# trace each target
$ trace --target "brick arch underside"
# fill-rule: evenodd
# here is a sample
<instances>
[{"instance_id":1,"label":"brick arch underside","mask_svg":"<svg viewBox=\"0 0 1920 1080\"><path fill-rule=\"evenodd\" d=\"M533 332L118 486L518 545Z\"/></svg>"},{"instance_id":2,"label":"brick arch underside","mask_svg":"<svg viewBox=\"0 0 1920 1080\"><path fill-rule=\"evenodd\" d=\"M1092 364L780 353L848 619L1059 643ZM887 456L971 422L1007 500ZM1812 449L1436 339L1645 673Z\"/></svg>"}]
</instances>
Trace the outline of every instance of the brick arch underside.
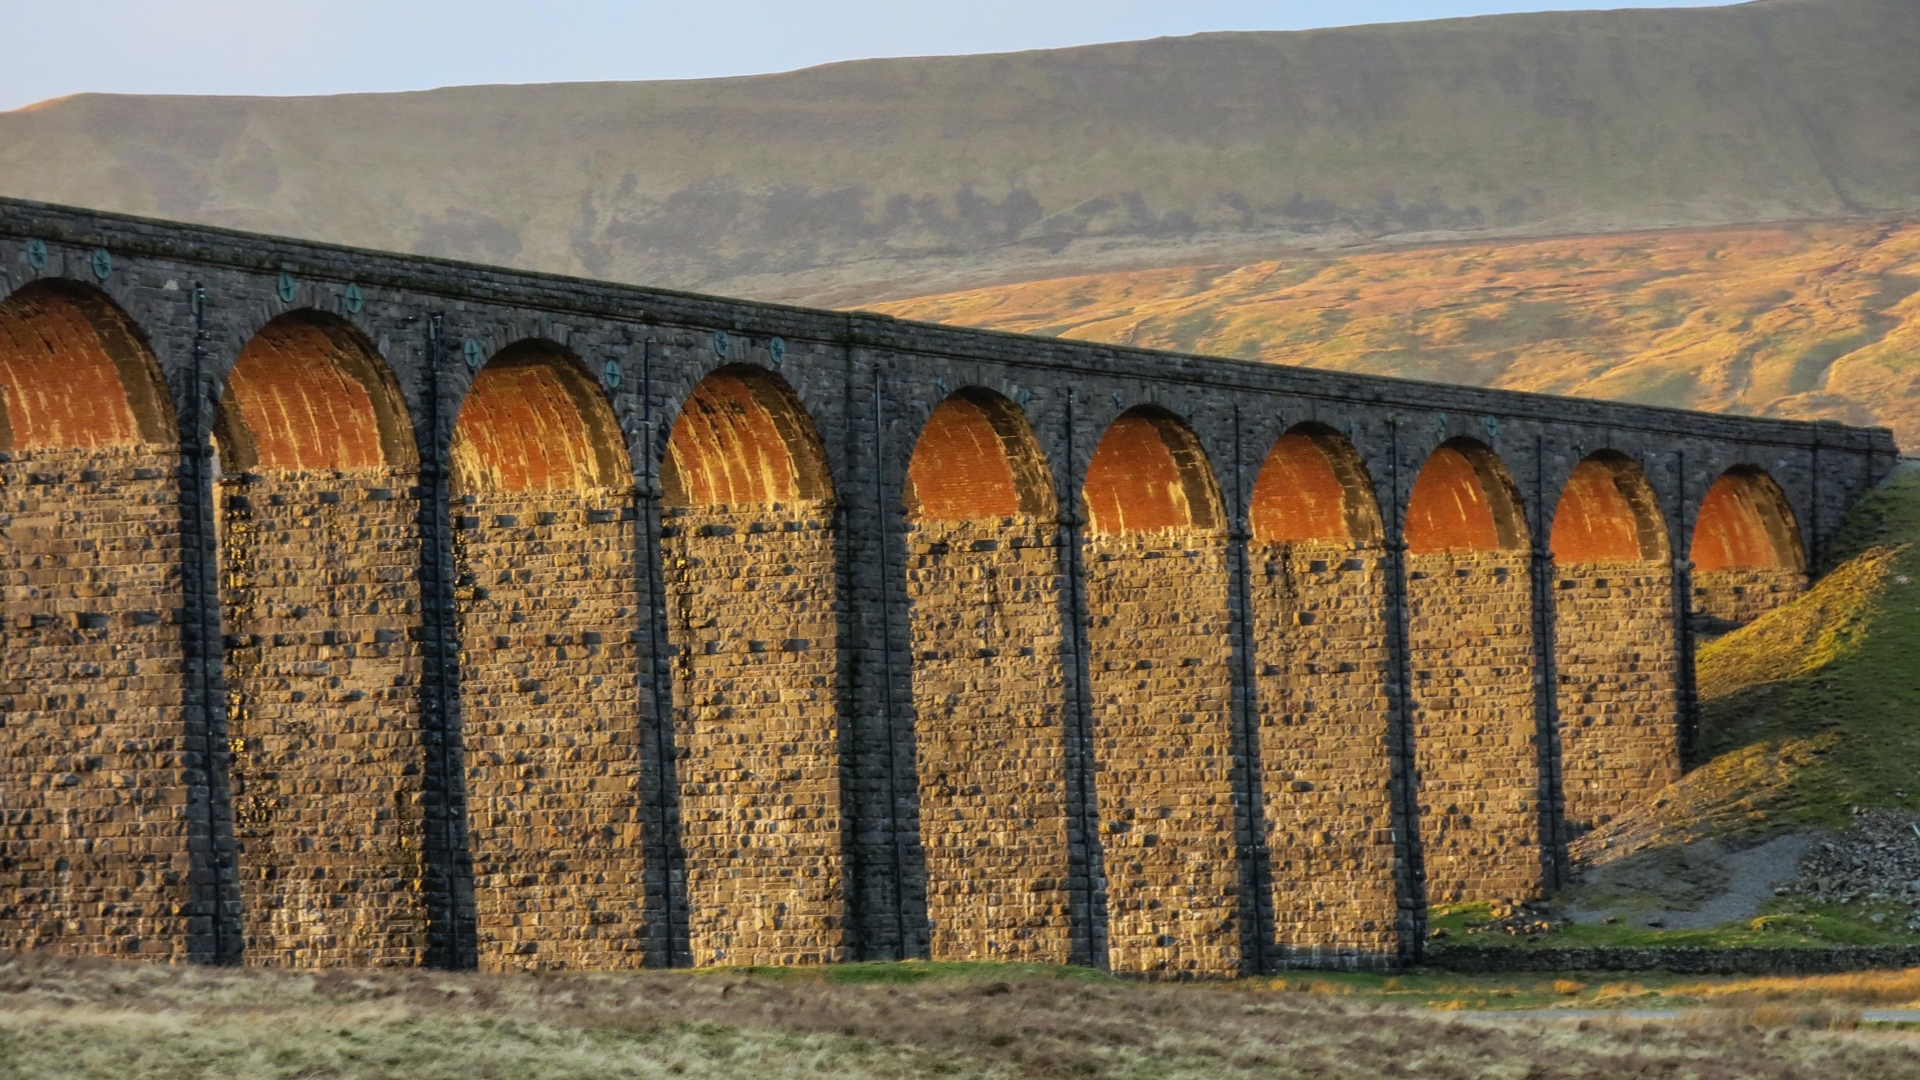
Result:
<instances>
[{"instance_id":1,"label":"brick arch underside","mask_svg":"<svg viewBox=\"0 0 1920 1080\"><path fill-rule=\"evenodd\" d=\"M825 461L814 426L792 391L776 375L757 368L729 367L713 372L694 388L672 430L660 477L666 505L662 535L673 679L678 811L685 870L687 942L695 965L824 963L848 958L839 711L841 672L834 509Z\"/></svg>"},{"instance_id":2,"label":"brick arch underside","mask_svg":"<svg viewBox=\"0 0 1920 1080\"><path fill-rule=\"evenodd\" d=\"M1679 664L1674 613L1674 584L1666 530L1655 494L1640 467L1619 454L1598 454L1582 462L1569 477L1556 505L1551 533L1554 672L1564 822L1574 833L1590 830L1633 808L1680 775L1680 720L1677 687Z\"/></svg>"},{"instance_id":3,"label":"brick arch underside","mask_svg":"<svg viewBox=\"0 0 1920 1080\"><path fill-rule=\"evenodd\" d=\"M1378 507L1363 465L1350 443L1329 429L1302 426L1277 440L1256 478L1249 510L1249 575L1264 822L1269 853L1275 943L1288 963L1377 965L1397 958L1402 938L1392 800L1393 762L1387 727L1386 572Z\"/></svg>"},{"instance_id":4,"label":"brick arch underside","mask_svg":"<svg viewBox=\"0 0 1920 1080\"><path fill-rule=\"evenodd\" d=\"M1537 736L1535 632L1528 532L1517 492L1498 455L1481 444L1461 438L1435 449L1416 479L1406 508L1406 593L1419 827L1429 903L1523 900L1538 893L1542 885L1541 774Z\"/></svg>"},{"instance_id":5,"label":"brick arch underside","mask_svg":"<svg viewBox=\"0 0 1920 1080\"><path fill-rule=\"evenodd\" d=\"M1239 971L1246 957L1242 849L1237 833L1231 695L1232 679L1227 539L1212 469L1193 432L1169 413L1141 410L1124 414L1110 426L1089 463L1083 495L1089 526L1083 545L1095 792L1107 896L1109 961L1114 970L1175 975L1229 975Z\"/></svg>"},{"instance_id":6,"label":"brick arch underside","mask_svg":"<svg viewBox=\"0 0 1920 1080\"><path fill-rule=\"evenodd\" d=\"M461 653L460 682L469 840L473 869L477 961L486 970L639 966L663 947L648 925L648 903L661 886L647 874L648 835L642 809L640 579L631 470L610 406L574 357L544 342L505 349L481 369L461 409L452 449L455 591Z\"/></svg>"},{"instance_id":7,"label":"brick arch underside","mask_svg":"<svg viewBox=\"0 0 1920 1080\"><path fill-rule=\"evenodd\" d=\"M915 445L903 500L910 514L905 578L910 617L921 847L925 857L931 956L938 960L1085 961L1085 946L1076 946L1075 919L1090 911L1088 883L1068 810L1062 620L1064 584L1049 472L1025 418L1011 401L986 391L968 390L951 395L934 410Z\"/></svg>"},{"instance_id":8,"label":"brick arch underside","mask_svg":"<svg viewBox=\"0 0 1920 1080\"><path fill-rule=\"evenodd\" d=\"M136 327L102 293L65 282L23 288L0 306L0 648L7 657L0 693L0 806L6 807L7 829L0 843L0 949L44 948L70 952L180 960L210 956L210 942L189 916L197 900L191 849L208 841L189 806L190 779L206 767L188 723L176 612L184 608L178 437L165 387Z\"/></svg>"},{"instance_id":9,"label":"brick arch underside","mask_svg":"<svg viewBox=\"0 0 1920 1080\"><path fill-rule=\"evenodd\" d=\"M415 966L426 959L424 751L420 727L421 645L411 630L421 622L416 454L398 390L379 355L345 323L304 313L276 319L248 341L228 379L215 432L223 470L219 488L222 616L243 957L250 966Z\"/></svg>"},{"instance_id":10,"label":"brick arch underside","mask_svg":"<svg viewBox=\"0 0 1920 1080\"><path fill-rule=\"evenodd\" d=\"M1735 467L1718 478L1702 500L1691 541L1693 626L1697 633L1718 634L1742 625L1803 593L1807 586L1805 558L1794 516L1782 490L1764 471L1751 467Z\"/></svg>"}]
</instances>

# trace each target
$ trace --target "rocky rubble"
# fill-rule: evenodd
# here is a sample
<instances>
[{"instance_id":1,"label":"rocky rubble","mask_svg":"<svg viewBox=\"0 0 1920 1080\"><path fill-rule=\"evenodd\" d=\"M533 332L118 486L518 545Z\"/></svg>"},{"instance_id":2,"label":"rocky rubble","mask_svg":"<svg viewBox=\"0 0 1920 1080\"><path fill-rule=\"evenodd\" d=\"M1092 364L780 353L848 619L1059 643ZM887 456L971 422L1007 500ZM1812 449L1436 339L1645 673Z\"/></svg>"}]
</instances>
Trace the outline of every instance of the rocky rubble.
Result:
<instances>
[{"instance_id":1,"label":"rocky rubble","mask_svg":"<svg viewBox=\"0 0 1920 1080\"><path fill-rule=\"evenodd\" d=\"M1800 862L1798 878L1776 889L1777 895L1796 895L1839 904L1896 902L1909 910L1907 928L1920 931L1920 817L1908 811L1885 809L1856 809L1851 827L1845 832L1813 845Z\"/></svg>"}]
</instances>

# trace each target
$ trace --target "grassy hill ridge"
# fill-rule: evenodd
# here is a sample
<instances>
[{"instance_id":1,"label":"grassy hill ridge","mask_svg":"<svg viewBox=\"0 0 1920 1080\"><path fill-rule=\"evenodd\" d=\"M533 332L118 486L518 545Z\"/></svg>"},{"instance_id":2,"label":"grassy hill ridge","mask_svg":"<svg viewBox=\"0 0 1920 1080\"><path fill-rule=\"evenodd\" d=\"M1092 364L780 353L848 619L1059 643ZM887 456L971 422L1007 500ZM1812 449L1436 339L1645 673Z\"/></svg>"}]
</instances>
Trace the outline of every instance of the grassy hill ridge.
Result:
<instances>
[{"instance_id":1,"label":"grassy hill ridge","mask_svg":"<svg viewBox=\"0 0 1920 1080\"><path fill-rule=\"evenodd\" d=\"M1920 207L1920 9L1906 0L1764 0L1728 8L1533 14L1289 33L1231 33L1002 55L857 61L774 76L677 82L465 87L417 93L282 99L80 95L0 115L0 193L522 267L774 298L848 302L925 293L980 280L1051 276L1062 267L1172 265L1237 245L1322 244L1495 233L1552 233L1863 214Z\"/></svg>"}]
</instances>

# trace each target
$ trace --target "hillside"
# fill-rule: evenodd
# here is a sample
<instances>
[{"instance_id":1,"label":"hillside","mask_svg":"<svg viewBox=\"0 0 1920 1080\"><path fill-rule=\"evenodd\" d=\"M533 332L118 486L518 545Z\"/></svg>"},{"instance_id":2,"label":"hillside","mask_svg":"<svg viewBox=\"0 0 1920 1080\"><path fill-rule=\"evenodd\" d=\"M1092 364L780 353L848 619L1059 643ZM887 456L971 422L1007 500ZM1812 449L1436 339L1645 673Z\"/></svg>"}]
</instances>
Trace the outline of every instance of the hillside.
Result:
<instances>
[{"instance_id":1,"label":"hillside","mask_svg":"<svg viewBox=\"0 0 1920 1080\"><path fill-rule=\"evenodd\" d=\"M1611 231L1676 225L1849 217L1920 208L1920 6L1909 0L1762 0L1732 8L1517 15L1292 33L1230 33L1007 55L859 61L774 76L678 82L464 87L419 93L276 99L80 95L0 115L0 194L515 266L753 296L849 304L1092 269L1185 265L1283 248L1472 236Z\"/></svg>"},{"instance_id":2,"label":"hillside","mask_svg":"<svg viewBox=\"0 0 1920 1080\"><path fill-rule=\"evenodd\" d=\"M1920 467L1908 466L1855 507L1829 552L1835 564L1806 595L1701 648L1696 661L1701 720L1695 768L1649 804L1582 838L1575 844L1575 858L1594 861L1711 835L1741 843L1808 825L1842 828L1856 807L1920 808L1920 630Z\"/></svg>"},{"instance_id":3,"label":"hillside","mask_svg":"<svg viewBox=\"0 0 1920 1080\"><path fill-rule=\"evenodd\" d=\"M1476 242L1339 256L1313 254L1060 278L873 305L902 317L1390 375L1719 411L1887 425L1906 448L1920 447L1920 217L1908 220L1739 227L1524 241Z\"/></svg>"}]
</instances>

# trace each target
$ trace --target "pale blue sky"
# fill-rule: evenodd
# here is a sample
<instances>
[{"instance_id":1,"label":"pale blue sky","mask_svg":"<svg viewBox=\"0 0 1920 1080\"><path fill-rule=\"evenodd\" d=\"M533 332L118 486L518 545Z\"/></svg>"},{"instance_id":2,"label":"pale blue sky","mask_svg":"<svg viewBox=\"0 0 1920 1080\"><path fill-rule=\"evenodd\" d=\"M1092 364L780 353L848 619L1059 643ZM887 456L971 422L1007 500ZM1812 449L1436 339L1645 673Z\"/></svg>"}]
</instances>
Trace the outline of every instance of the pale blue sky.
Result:
<instances>
[{"instance_id":1,"label":"pale blue sky","mask_svg":"<svg viewBox=\"0 0 1920 1080\"><path fill-rule=\"evenodd\" d=\"M0 111L81 91L289 95L404 90L473 83L667 79L762 73L862 57L1009 51L1221 30L1290 29L1543 9L1708 6L1708 0L1566 1L1549 0L876 0L521 0L0 0Z\"/></svg>"}]
</instances>

